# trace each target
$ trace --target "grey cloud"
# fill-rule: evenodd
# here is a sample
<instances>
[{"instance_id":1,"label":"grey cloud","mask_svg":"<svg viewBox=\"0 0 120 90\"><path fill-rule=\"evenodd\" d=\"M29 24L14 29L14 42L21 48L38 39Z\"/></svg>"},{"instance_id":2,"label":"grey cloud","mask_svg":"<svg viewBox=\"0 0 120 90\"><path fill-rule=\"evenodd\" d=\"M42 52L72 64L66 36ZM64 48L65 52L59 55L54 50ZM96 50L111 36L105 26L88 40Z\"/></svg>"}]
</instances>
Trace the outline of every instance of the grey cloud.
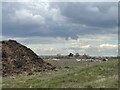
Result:
<instances>
[{"instance_id":1,"label":"grey cloud","mask_svg":"<svg viewBox=\"0 0 120 90\"><path fill-rule=\"evenodd\" d=\"M60 9L62 14L63 15L69 18L69 21L74 23L83 24L90 26L99 27L116 27L117 25L117 3L110 3L106 2L105 4L105 2L101 3L81 3L77 2L79 3L57 3L53 4L55 3L51 4L55 7Z\"/></svg>"},{"instance_id":2,"label":"grey cloud","mask_svg":"<svg viewBox=\"0 0 120 90\"><path fill-rule=\"evenodd\" d=\"M78 38L78 35L89 34L100 34L113 33L117 33L116 29L114 28L117 26L116 21L117 17L116 16L116 11L111 10L113 9L117 9L116 4L114 3L51 3L46 5L45 3L34 4L34 2L31 6L31 3L3 3L2 13L3 17L2 16L3 20L2 24L3 28L3 34L4 36L17 37L28 37L32 36L51 37L65 37L66 39L70 37L76 39ZM17 18L16 13L17 12L20 12L22 9L27 10L28 10L29 13L28 14L24 16L24 12L22 15L23 19L21 19ZM54 21L53 19L53 15L58 14L58 12L53 10L57 10L60 11L60 15L58 15L57 19L61 18L58 16L65 17L66 21ZM36 21L38 18L34 20L30 18L25 19L27 18L29 14L33 16L33 18L35 18L40 15L42 17L45 19L45 23L41 23L41 20L37 21ZM18 14L19 17L19 13Z\"/></svg>"}]
</instances>

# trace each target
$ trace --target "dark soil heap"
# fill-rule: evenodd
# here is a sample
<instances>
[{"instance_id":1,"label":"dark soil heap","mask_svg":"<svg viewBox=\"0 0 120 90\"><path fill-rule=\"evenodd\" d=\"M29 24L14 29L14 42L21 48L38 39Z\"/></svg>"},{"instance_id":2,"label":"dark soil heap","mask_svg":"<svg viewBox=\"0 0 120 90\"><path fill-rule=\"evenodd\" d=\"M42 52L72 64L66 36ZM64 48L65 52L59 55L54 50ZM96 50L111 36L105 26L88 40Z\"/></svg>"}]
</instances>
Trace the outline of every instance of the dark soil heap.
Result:
<instances>
[{"instance_id":1,"label":"dark soil heap","mask_svg":"<svg viewBox=\"0 0 120 90\"><path fill-rule=\"evenodd\" d=\"M1 74L4 76L9 76L19 74L25 72L29 74L32 74L32 72L39 72L47 70L52 70L56 67L54 67L50 64L46 62L45 62L38 56L29 48L28 48L13 40L7 40L9 41L4 41L0 42L1 44L2 42L2 66L3 64L2 69L3 73Z\"/></svg>"}]
</instances>

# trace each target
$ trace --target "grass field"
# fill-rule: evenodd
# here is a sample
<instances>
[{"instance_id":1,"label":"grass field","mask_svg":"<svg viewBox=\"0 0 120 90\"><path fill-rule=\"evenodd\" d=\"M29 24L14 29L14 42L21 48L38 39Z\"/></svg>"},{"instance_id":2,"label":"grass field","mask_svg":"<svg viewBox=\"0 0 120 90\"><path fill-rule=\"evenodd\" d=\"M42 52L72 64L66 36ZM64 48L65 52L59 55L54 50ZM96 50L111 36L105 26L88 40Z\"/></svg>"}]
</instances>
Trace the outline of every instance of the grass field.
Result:
<instances>
[{"instance_id":1,"label":"grass field","mask_svg":"<svg viewBox=\"0 0 120 90\"><path fill-rule=\"evenodd\" d=\"M77 62L74 60L60 60L58 61L44 60L52 64L57 67L56 71L48 71L39 73L35 73L32 75L28 76L23 74L24 75L20 75L13 77L4 77L3 80L3 88L117 88L118 84L118 60L111 60L103 62Z\"/></svg>"}]
</instances>

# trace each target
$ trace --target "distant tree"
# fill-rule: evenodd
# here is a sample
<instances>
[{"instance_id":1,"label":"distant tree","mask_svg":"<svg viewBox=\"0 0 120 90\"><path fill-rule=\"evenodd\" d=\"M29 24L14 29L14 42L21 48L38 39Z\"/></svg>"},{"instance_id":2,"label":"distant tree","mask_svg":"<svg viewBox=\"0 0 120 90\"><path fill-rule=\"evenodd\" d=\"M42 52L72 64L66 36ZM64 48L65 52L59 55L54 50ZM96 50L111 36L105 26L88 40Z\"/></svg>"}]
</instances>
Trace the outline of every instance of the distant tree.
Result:
<instances>
[{"instance_id":1,"label":"distant tree","mask_svg":"<svg viewBox=\"0 0 120 90\"><path fill-rule=\"evenodd\" d=\"M75 55L72 53L71 53L67 56L72 57Z\"/></svg>"},{"instance_id":2,"label":"distant tree","mask_svg":"<svg viewBox=\"0 0 120 90\"><path fill-rule=\"evenodd\" d=\"M78 52L77 54L76 52L75 57L79 57L80 56Z\"/></svg>"},{"instance_id":3,"label":"distant tree","mask_svg":"<svg viewBox=\"0 0 120 90\"><path fill-rule=\"evenodd\" d=\"M57 54L57 58L60 59L62 57L61 54Z\"/></svg>"},{"instance_id":4,"label":"distant tree","mask_svg":"<svg viewBox=\"0 0 120 90\"><path fill-rule=\"evenodd\" d=\"M61 54L57 54L58 57L61 57Z\"/></svg>"}]
</instances>

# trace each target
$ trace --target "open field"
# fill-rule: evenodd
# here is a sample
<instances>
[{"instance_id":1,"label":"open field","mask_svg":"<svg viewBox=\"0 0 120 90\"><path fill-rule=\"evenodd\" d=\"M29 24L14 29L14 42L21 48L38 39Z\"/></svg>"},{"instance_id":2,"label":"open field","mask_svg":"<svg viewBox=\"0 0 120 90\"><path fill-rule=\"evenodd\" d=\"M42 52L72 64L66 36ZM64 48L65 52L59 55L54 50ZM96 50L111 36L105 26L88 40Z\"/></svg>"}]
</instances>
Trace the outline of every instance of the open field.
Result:
<instances>
[{"instance_id":1,"label":"open field","mask_svg":"<svg viewBox=\"0 0 120 90\"><path fill-rule=\"evenodd\" d=\"M33 75L28 76L24 74L13 77L4 77L3 80L3 88L117 88L118 84L118 60L111 60L99 62L87 62L83 61L79 62L76 61L71 59L69 60L65 59L67 60L51 61L53 60L44 60L46 61L57 67L55 71L49 71L38 73L35 72Z\"/></svg>"}]
</instances>

